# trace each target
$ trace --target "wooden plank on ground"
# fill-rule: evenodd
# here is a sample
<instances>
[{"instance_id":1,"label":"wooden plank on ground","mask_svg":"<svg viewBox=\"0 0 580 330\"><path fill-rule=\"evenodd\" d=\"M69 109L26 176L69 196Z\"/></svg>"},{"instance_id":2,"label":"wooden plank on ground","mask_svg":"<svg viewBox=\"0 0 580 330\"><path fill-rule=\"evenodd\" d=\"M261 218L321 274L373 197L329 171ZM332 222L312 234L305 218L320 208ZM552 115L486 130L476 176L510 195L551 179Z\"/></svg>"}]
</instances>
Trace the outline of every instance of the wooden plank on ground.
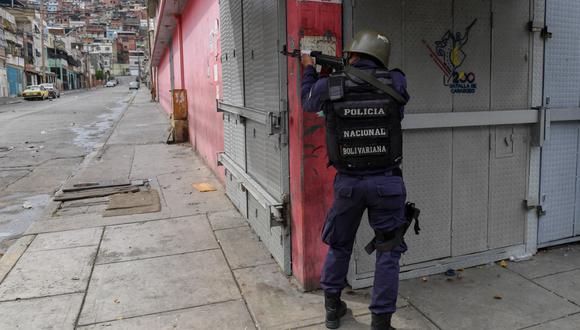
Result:
<instances>
[{"instance_id":1,"label":"wooden plank on ground","mask_svg":"<svg viewBox=\"0 0 580 330\"><path fill-rule=\"evenodd\" d=\"M119 193L135 192L141 189L137 186L124 186L120 187L114 187L99 189L93 189L85 191L75 192L70 192L61 194L54 197L54 201L68 201L88 198L101 197L107 196Z\"/></svg>"},{"instance_id":2,"label":"wooden plank on ground","mask_svg":"<svg viewBox=\"0 0 580 330\"><path fill-rule=\"evenodd\" d=\"M127 180L121 181L111 181L91 182L75 184L71 187L66 187L61 190L66 193L71 192L87 190L96 189L116 187L135 185L136 186L140 186L145 184L146 180L135 180L131 181Z\"/></svg>"}]
</instances>

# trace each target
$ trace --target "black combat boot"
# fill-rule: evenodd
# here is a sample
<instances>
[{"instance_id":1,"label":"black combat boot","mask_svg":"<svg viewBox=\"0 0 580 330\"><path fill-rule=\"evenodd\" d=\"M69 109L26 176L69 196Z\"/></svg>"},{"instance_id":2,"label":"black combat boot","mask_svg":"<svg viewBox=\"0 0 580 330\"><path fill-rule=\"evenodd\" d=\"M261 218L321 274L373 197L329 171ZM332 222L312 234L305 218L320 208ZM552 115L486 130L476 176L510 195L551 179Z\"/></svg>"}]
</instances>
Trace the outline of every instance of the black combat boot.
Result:
<instances>
[{"instance_id":1,"label":"black combat boot","mask_svg":"<svg viewBox=\"0 0 580 330\"><path fill-rule=\"evenodd\" d=\"M397 330L391 326L391 321L392 315L391 313L379 314L375 314L373 313L372 315L371 330Z\"/></svg>"},{"instance_id":2,"label":"black combat boot","mask_svg":"<svg viewBox=\"0 0 580 330\"><path fill-rule=\"evenodd\" d=\"M335 293L325 292L325 302L326 316L326 320L325 324L328 329L335 329L339 328L340 324L340 318L346 314L347 308L346 304L340 299L340 293Z\"/></svg>"}]
</instances>

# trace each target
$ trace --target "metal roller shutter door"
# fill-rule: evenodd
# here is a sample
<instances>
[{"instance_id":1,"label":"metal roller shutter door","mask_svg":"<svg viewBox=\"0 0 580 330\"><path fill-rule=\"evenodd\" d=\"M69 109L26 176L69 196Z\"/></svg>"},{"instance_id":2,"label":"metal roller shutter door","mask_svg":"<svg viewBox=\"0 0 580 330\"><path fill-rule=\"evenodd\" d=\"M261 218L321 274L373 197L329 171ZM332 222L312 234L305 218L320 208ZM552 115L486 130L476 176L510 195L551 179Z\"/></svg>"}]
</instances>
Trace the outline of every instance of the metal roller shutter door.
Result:
<instances>
[{"instance_id":1,"label":"metal roller shutter door","mask_svg":"<svg viewBox=\"0 0 580 330\"><path fill-rule=\"evenodd\" d=\"M483 112L529 109L529 63L525 60L529 49L529 33L523 28L529 19L529 3L524 1L510 1L502 2L486 0L450 1L399 1L368 0L364 1L347 1L345 5L345 35L347 39L360 29L369 27L386 32L394 47L390 67L401 67L406 74L411 101L406 109L408 129L404 133L404 161L403 168L409 200L415 201L422 211L422 235L407 234L409 250L403 257L403 271L430 267L437 259L464 260L466 255L474 254L472 262L486 262L486 251L514 249L521 252L524 241L526 211L522 206L527 186L530 136L528 125L493 126L486 120L478 120ZM466 56L461 70L474 70L476 75L477 89L473 94L451 93L441 68L429 55L428 47L434 48L434 42L443 40L447 31L464 33L477 18L462 49ZM374 255L368 256L362 249L373 235L365 219L358 233L349 280L356 287L371 285L374 267ZM474 113L470 124L443 123L439 126L431 123L428 114L462 113ZM502 117L498 117L497 123L502 125ZM493 28L491 24L492 11L494 19ZM508 70L510 78L505 77Z\"/></svg>"},{"instance_id":2,"label":"metal roller shutter door","mask_svg":"<svg viewBox=\"0 0 580 330\"><path fill-rule=\"evenodd\" d=\"M290 274L290 230L285 208L286 199L288 195L288 160L286 102L281 95L286 95L286 58L279 54L278 40L285 37L285 1L249 0L222 0L220 6L222 21L222 37L222 53L229 47L227 62L223 67L224 87L224 96L217 108L224 113L224 128L225 152L220 155L220 162L231 175L232 180L226 180L226 191L234 203L239 206L253 228L286 273Z\"/></svg>"},{"instance_id":3,"label":"metal roller shutter door","mask_svg":"<svg viewBox=\"0 0 580 330\"><path fill-rule=\"evenodd\" d=\"M540 200L543 213L539 220L538 231L538 246L549 246L571 241L580 240L580 180L578 180L580 161L580 53L580 19L580 2L571 0L548 1L546 5L546 24L553 36L546 40L545 53L545 78L544 101L547 108L547 139L542 150Z\"/></svg>"}]
</instances>

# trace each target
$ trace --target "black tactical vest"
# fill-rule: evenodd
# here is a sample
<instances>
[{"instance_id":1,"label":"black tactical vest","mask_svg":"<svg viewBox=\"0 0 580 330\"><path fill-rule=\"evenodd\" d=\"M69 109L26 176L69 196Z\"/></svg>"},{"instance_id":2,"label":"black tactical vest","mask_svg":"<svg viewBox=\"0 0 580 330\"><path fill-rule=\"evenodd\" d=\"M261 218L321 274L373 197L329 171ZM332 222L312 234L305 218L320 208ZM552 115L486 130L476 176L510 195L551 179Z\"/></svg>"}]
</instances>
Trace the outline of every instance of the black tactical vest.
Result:
<instances>
[{"instance_id":1,"label":"black tactical vest","mask_svg":"<svg viewBox=\"0 0 580 330\"><path fill-rule=\"evenodd\" d=\"M342 72L332 73L328 79L330 102L327 102L325 111L326 125L326 135L329 163L338 169L368 171L386 169L400 164L402 157L402 140L400 104L387 94L367 83L355 77L351 77ZM383 69L367 71L384 84L393 85L388 71Z\"/></svg>"}]
</instances>

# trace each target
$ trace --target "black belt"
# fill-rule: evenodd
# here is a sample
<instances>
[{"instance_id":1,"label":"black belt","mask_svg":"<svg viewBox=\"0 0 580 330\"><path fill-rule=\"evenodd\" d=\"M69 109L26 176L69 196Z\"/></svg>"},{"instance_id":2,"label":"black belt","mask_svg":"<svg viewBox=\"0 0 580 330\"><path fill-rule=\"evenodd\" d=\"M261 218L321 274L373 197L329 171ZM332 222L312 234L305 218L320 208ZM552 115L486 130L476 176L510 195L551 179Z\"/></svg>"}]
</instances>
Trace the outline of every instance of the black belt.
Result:
<instances>
[{"instance_id":1,"label":"black belt","mask_svg":"<svg viewBox=\"0 0 580 330\"><path fill-rule=\"evenodd\" d=\"M340 175L356 178L360 180L378 176L395 176L402 177L402 170L399 168L395 168L395 169L383 172L380 172L373 174L356 175L356 174L341 173L339 172Z\"/></svg>"}]
</instances>

